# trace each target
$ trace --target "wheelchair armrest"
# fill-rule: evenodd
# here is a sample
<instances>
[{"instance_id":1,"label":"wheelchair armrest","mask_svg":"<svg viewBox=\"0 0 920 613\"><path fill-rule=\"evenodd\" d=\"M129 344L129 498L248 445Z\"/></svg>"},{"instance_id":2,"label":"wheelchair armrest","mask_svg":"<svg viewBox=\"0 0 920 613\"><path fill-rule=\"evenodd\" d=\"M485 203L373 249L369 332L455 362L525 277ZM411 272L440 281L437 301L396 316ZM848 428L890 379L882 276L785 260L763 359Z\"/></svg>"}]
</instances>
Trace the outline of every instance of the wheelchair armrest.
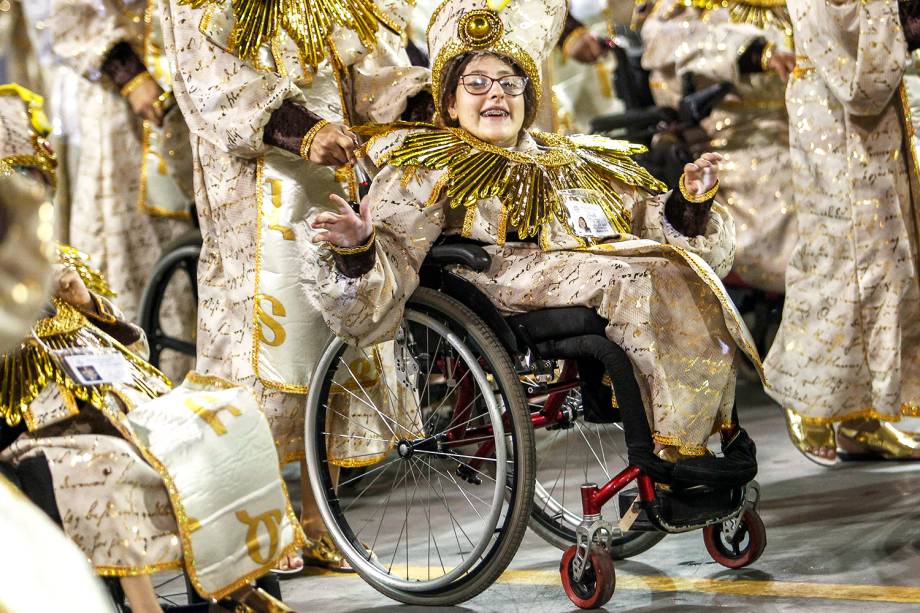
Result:
<instances>
[{"instance_id":1,"label":"wheelchair armrest","mask_svg":"<svg viewBox=\"0 0 920 613\"><path fill-rule=\"evenodd\" d=\"M437 245L431 248L422 266L434 266L441 267L453 264L459 265L477 272L482 272L489 268L491 261L490 255L479 245L466 243L454 243Z\"/></svg>"}]
</instances>

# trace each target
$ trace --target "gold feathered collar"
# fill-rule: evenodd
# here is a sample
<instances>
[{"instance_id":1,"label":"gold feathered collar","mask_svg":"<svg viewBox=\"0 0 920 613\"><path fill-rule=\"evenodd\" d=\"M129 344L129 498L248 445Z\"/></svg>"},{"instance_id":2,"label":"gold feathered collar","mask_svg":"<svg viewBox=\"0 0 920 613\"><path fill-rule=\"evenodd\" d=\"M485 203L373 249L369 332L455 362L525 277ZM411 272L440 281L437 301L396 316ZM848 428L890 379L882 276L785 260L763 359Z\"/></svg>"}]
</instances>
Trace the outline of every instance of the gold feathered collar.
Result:
<instances>
[{"instance_id":1,"label":"gold feathered collar","mask_svg":"<svg viewBox=\"0 0 920 613\"><path fill-rule=\"evenodd\" d=\"M522 238L536 236L540 228L554 216L564 226L571 229L559 195L561 189L592 189L601 195L601 204L615 231L624 234L630 233L631 215L620 196L610 185L611 179L651 191L663 191L667 188L630 157L646 151L644 146L596 136L564 136L534 131L530 133L537 146L531 149L509 150L481 141L460 128L441 128L433 125L416 123L385 126L365 126L355 129L363 136L380 137L397 129L422 128L407 134L401 142L378 162L400 167L420 167L432 170L447 169L446 194L452 208L475 206L479 200L496 197L508 213L508 222Z\"/></svg>"},{"instance_id":2,"label":"gold feathered collar","mask_svg":"<svg viewBox=\"0 0 920 613\"><path fill-rule=\"evenodd\" d=\"M244 60L255 61L262 45L271 45L283 30L296 44L304 63L315 69L325 59L328 40L335 25L354 31L365 48L372 49L376 43L376 36L380 25L400 34L402 29L377 6L374 0L179 0L179 4L199 8L230 3L236 23L230 37L240 58Z\"/></svg>"},{"instance_id":3,"label":"gold feathered collar","mask_svg":"<svg viewBox=\"0 0 920 613\"><path fill-rule=\"evenodd\" d=\"M785 0L686 0L690 5L705 12L724 8L728 10L730 20L734 23L745 23L761 29L774 28L781 30L791 36L792 32L791 20Z\"/></svg>"},{"instance_id":4,"label":"gold feathered collar","mask_svg":"<svg viewBox=\"0 0 920 613\"><path fill-rule=\"evenodd\" d=\"M161 395L170 388L170 381L155 368L140 358L116 340L91 324L74 306L54 298L53 303L56 313L39 321L33 328L34 336L27 339L14 351L2 356L0 364L0 416L12 427L21 421L23 413L48 385L57 384L76 398L102 410L107 394L114 390L111 384L84 386L70 378L51 351L78 348L116 350L126 358L132 373L132 381L127 383L152 399Z\"/></svg>"}]
</instances>

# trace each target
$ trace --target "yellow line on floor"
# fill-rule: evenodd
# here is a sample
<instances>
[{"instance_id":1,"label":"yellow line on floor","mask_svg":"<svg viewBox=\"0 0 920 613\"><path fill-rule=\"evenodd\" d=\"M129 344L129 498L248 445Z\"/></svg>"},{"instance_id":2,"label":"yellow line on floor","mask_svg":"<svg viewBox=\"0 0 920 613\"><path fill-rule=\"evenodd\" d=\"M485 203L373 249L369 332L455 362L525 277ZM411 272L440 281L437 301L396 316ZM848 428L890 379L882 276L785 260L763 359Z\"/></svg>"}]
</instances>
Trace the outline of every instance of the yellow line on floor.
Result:
<instances>
[{"instance_id":1,"label":"yellow line on floor","mask_svg":"<svg viewBox=\"0 0 920 613\"><path fill-rule=\"evenodd\" d=\"M634 590L656 592L684 592L731 595L745 597L797 598L902 603L920 603L920 587L798 582L737 579L716 579L644 575L629 575L619 574L617 578L616 590ZM502 574L497 583L516 585L558 585L561 593L561 580L557 570L521 570L509 569ZM306 574L312 576L356 577L354 574L345 574L308 567ZM428 568L411 566L409 575L418 580L425 580ZM406 567L394 568L398 575L405 576ZM443 571L439 568L432 569L436 575Z\"/></svg>"},{"instance_id":2,"label":"yellow line on floor","mask_svg":"<svg viewBox=\"0 0 920 613\"><path fill-rule=\"evenodd\" d=\"M641 590L655 592L692 592L757 597L798 598L905 603L920 603L920 587L817 583L755 580L718 580L714 579L658 576L618 575L616 589ZM559 572L554 571L506 570L499 579L499 583L534 585L561 585Z\"/></svg>"}]
</instances>

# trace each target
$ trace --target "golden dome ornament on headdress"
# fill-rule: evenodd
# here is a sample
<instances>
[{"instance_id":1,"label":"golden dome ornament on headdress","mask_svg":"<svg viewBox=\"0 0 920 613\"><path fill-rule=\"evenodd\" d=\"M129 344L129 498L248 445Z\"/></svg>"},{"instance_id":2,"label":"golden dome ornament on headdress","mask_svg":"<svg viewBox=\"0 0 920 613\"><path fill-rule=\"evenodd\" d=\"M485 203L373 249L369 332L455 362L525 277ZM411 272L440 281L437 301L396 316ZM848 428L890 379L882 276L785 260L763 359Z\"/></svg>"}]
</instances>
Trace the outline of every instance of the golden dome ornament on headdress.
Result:
<instances>
[{"instance_id":1,"label":"golden dome ornament on headdress","mask_svg":"<svg viewBox=\"0 0 920 613\"><path fill-rule=\"evenodd\" d=\"M559 39L568 7L565 0L446 0L434 12L429 23L427 34L429 55L432 60L432 90L436 103L440 104L444 70L454 58L472 52L487 52L508 59L521 68L532 84L539 104L542 89L541 66ZM443 116L445 109L437 108Z\"/></svg>"}]
</instances>

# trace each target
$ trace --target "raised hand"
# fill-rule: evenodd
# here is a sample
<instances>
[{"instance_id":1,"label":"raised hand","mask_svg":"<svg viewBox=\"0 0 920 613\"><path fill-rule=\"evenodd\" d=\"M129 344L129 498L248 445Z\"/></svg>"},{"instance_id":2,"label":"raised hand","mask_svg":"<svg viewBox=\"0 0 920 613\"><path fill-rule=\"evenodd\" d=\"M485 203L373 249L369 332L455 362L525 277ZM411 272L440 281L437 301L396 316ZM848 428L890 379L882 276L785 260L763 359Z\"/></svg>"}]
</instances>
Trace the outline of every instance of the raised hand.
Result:
<instances>
[{"instance_id":1,"label":"raised hand","mask_svg":"<svg viewBox=\"0 0 920 613\"><path fill-rule=\"evenodd\" d=\"M327 242L336 247L345 248L357 247L366 244L373 230L369 200L366 196L360 203L360 215L354 211L349 203L338 195L332 194L329 200L336 205L338 212L323 212L317 215L310 226L317 231L311 240L315 243Z\"/></svg>"},{"instance_id":2,"label":"raised hand","mask_svg":"<svg viewBox=\"0 0 920 613\"><path fill-rule=\"evenodd\" d=\"M151 78L145 80L142 84L128 94L126 98L134 114L145 120L150 121L160 128L162 125L164 112L161 106L156 104L163 91L153 79Z\"/></svg>"},{"instance_id":3,"label":"raised hand","mask_svg":"<svg viewBox=\"0 0 920 613\"><path fill-rule=\"evenodd\" d=\"M719 164L723 158L720 154L711 152L702 154L697 160L684 166L684 186L692 195L702 195L711 190L716 184L718 180L719 168Z\"/></svg>"},{"instance_id":4,"label":"raised hand","mask_svg":"<svg viewBox=\"0 0 920 613\"><path fill-rule=\"evenodd\" d=\"M55 291L55 296L60 299L76 307L91 311L95 311L95 307L92 296L84 283L78 273L72 270L61 267L57 271L57 287Z\"/></svg>"}]
</instances>

